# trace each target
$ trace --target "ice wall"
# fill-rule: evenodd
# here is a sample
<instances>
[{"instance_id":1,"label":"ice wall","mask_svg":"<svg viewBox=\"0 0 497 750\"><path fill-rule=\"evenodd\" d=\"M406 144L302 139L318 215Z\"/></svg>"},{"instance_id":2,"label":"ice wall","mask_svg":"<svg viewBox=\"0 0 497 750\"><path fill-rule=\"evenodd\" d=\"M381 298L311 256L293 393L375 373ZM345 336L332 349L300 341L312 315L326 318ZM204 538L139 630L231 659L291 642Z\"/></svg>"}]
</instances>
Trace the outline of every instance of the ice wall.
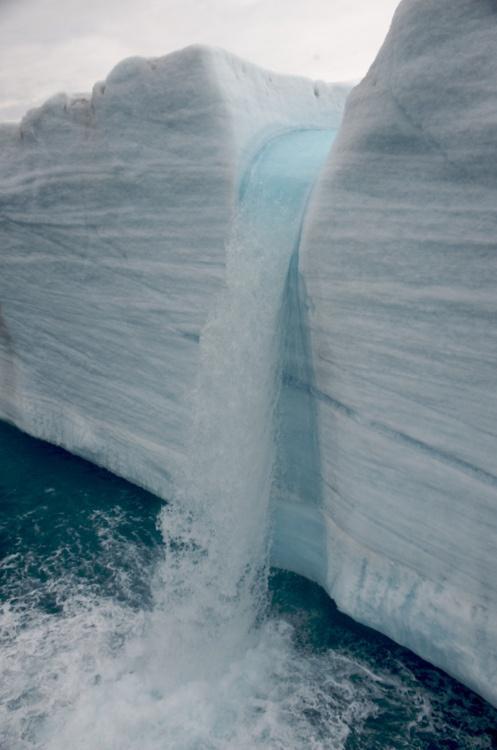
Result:
<instances>
[{"instance_id":1,"label":"ice wall","mask_svg":"<svg viewBox=\"0 0 497 750\"><path fill-rule=\"evenodd\" d=\"M340 133L311 205L301 255L314 373L313 389L317 411L327 552L326 588L342 610L409 647L497 704L497 170L495 156L497 140L497 5L489 0L406 0L399 7L390 32L371 70L349 99Z\"/></svg>"},{"instance_id":2,"label":"ice wall","mask_svg":"<svg viewBox=\"0 0 497 750\"><path fill-rule=\"evenodd\" d=\"M198 376L199 336L225 281L225 248L238 198L241 176L263 144L274 135L296 129L337 127L341 115L346 88L272 74L218 50L192 47L156 60L132 59L120 63L89 97L57 96L25 117L19 127L0 127L0 415L30 433L66 447L167 498L184 456L186 436L192 419L192 392Z\"/></svg>"},{"instance_id":3,"label":"ice wall","mask_svg":"<svg viewBox=\"0 0 497 750\"><path fill-rule=\"evenodd\" d=\"M326 172L312 198L300 253L289 265L282 316L284 375L278 412L281 439L274 488L274 561L321 582L343 610L408 646L497 703L497 589L495 546L497 535L497 347L496 174L493 151L497 138L495 5L489 0L408 0L401 4L384 46L365 81L355 90ZM55 97L16 127L0 127L0 415L30 433L68 448L167 498L184 464L199 378L201 336L226 287L226 247L244 188L242 177L273 137L293 131L335 129L339 123L347 89L271 74L220 51L194 47L157 60L124 60L89 97Z\"/></svg>"}]
</instances>

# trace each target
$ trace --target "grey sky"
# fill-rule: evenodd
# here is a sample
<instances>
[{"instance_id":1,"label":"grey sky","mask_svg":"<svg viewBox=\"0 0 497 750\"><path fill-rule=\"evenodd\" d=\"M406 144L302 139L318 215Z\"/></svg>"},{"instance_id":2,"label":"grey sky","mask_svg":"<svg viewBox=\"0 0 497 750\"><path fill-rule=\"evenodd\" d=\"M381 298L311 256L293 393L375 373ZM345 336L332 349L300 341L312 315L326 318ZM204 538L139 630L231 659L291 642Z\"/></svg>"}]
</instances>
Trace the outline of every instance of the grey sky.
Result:
<instances>
[{"instance_id":1,"label":"grey sky","mask_svg":"<svg viewBox=\"0 0 497 750\"><path fill-rule=\"evenodd\" d=\"M82 92L90 90L94 82L105 77L112 67L123 58L131 55L158 56L195 42L223 47L258 64L278 71L305 75L330 81L360 79L371 63L386 33L398 0L0 0L0 121L19 119L26 110L59 91Z\"/></svg>"}]
</instances>

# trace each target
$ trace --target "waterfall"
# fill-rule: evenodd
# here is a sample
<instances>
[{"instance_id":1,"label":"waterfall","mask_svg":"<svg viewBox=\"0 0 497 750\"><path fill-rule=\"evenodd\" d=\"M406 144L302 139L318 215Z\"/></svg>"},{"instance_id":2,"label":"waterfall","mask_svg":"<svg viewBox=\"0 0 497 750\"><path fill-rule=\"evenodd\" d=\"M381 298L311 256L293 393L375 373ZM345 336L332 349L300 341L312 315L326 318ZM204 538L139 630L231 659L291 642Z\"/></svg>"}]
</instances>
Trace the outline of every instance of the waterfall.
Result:
<instances>
[{"instance_id":1,"label":"waterfall","mask_svg":"<svg viewBox=\"0 0 497 750\"><path fill-rule=\"evenodd\" d=\"M269 505L275 460L275 414L282 378L283 305L291 259L296 257L306 202L316 174L330 148L333 132L308 130L288 132L269 141L256 156L241 184L239 206L227 248L226 284L203 331L200 343L200 377L193 398L193 419L190 444L175 499L163 512L162 525L167 555L157 587L161 620L165 609L169 613L168 640L162 662L176 665L176 681L211 674L237 653L264 609L269 557Z\"/></svg>"}]
</instances>

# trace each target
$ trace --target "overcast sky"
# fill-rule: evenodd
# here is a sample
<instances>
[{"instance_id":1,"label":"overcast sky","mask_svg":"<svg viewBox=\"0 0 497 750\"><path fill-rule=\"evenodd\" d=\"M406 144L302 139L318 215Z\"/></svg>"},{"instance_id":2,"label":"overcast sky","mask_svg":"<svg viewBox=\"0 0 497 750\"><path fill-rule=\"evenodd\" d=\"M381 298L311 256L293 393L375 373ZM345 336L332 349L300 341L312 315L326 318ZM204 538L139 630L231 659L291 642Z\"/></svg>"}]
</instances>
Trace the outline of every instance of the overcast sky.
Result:
<instances>
[{"instance_id":1,"label":"overcast sky","mask_svg":"<svg viewBox=\"0 0 497 750\"><path fill-rule=\"evenodd\" d=\"M125 57L133 55L158 56L196 42L223 47L254 62L277 71L300 74L329 81L360 79L366 72L385 36L398 0L0 0L0 121L19 119L26 110L58 92L79 93L90 90L94 82L105 77L115 64Z\"/></svg>"}]
</instances>

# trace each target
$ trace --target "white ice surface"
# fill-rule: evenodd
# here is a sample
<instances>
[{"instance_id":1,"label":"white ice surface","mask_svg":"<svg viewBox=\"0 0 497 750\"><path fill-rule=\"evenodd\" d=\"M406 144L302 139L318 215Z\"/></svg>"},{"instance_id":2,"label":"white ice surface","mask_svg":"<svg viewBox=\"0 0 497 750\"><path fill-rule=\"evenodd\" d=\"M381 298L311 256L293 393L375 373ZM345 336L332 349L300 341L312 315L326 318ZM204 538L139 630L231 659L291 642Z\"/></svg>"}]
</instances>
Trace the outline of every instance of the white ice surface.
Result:
<instances>
[{"instance_id":1,"label":"white ice surface","mask_svg":"<svg viewBox=\"0 0 497 750\"><path fill-rule=\"evenodd\" d=\"M260 148L271 136L294 129L338 127L347 88L269 73L220 50L192 47L156 60L130 59L120 63L89 97L69 98L61 94L27 115L18 127L0 127L0 415L30 433L61 445L167 498L182 458L192 415L192 390L197 379L199 336L225 280L225 248L238 198L241 177Z\"/></svg>"},{"instance_id":2,"label":"white ice surface","mask_svg":"<svg viewBox=\"0 0 497 750\"><path fill-rule=\"evenodd\" d=\"M325 585L341 609L408 646L497 704L497 167L497 7L491 0L405 0L399 7L390 32L369 74L350 96L341 129L309 210L300 259L300 275L304 278L314 374L311 385L316 399L327 551Z\"/></svg>"},{"instance_id":3,"label":"white ice surface","mask_svg":"<svg viewBox=\"0 0 497 750\"><path fill-rule=\"evenodd\" d=\"M283 491L276 504L275 560L323 583L342 609L415 650L497 703L497 582L495 558L497 531L496 422L497 407L496 178L493 155L497 134L495 9L490 0L417 0L403 3L377 62L351 99L333 157L310 206L299 273L290 269L286 313L290 334L284 349L286 375L281 398L282 435L291 436L278 463ZM56 97L15 127L0 127L0 415L28 432L68 448L167 498L183 459L199 365L199 337L225 283L226 244L239 197L240 179L265 141L289 130L338 127L346 90L270 74L222 52L196 47L160 59L124 61L86 98ZM301 326L303 309L310 329Z\"/></svg>"}]
</instances>

